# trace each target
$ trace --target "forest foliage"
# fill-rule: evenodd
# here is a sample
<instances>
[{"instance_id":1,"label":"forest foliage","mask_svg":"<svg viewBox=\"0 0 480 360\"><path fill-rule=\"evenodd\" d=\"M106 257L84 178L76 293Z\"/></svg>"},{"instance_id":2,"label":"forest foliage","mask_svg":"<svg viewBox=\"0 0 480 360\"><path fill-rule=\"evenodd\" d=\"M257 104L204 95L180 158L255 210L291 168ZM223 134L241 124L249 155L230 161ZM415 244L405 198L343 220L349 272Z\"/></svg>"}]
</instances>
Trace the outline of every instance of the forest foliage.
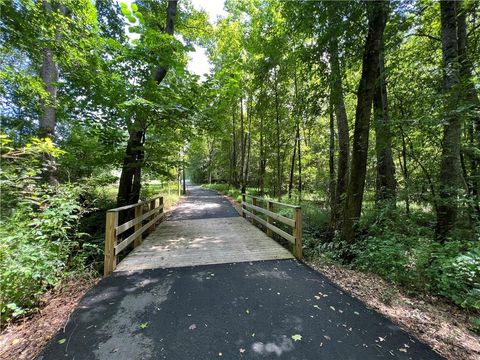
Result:
<instances>
[{"instance_id":1,"label":"forest foliage","mask_svg":"<svg viewBox=\"0 0 480 360\"><path fill-rule=\"evenodd\" d=\"M191 180L237 196L243 191L301 205L304 214L305 252L309 257L333 260L377 274L413 292L436 294L478 314L480 307L480 109L479 105L480 77L480 3L476 0L336 1L226 0L226 15L214 20L186 0L138 0L130 4L106 0L0 0L0 80L1 134L0 309L3 320L11 320L36 308L42 294L72 274L91 273L101 268L104 212L107 208L136 202L156 191L170 189L183 169ZM198 45L207 50L213 70L201 77L188 70L189 53Z\"/></svg>"}]
</instances>

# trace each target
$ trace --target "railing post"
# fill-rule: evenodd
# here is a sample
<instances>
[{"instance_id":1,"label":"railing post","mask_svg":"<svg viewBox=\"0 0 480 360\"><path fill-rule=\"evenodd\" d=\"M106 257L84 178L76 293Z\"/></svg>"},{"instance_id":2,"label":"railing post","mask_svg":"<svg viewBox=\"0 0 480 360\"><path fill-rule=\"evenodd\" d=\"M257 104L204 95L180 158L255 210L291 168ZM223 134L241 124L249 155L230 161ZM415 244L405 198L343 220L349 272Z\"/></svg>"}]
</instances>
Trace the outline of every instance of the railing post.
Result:
<instances>
[{"instance_id":1,"label":"railing post","mask_svg":"<svg viewBox=\"0 0 480 360\"><path fill-rule=\"evenodd\" d=\"M257 206L257 199L258 198L254 197L252 199L252 204L255 206ZM254 217L252 217L252 224L255 225L256 225L256 222ZM255 209L252 209L252 214L255 215L256 215L256 213Z\"/></svg>"},{"instance_id":2,"label":"railing post","mask_svg":"<svg viewBox=\"0 0 480 360\"><path fill-rule=\"evenodd\" d=\"M295 241L293 251L294 256L298 259L302 259L303 257L302 240L302 216L301 207L298 207L294 209L294 213L295 225L293 235L295 237Z\"/></svg>"},{"instance_id":3,"label":"railing post","mask_svg":"<svg viewBox=\"0 0 480 360\"><path fill-rule=\"evenodd\" d=\"M273 212L273 203L270 201L268 201L267 211ZM273 224L273 220L268 214L267 216L267 223L269 224ZM269 237L273 237L273 233L271 229L267 228L267 234Z\"/></svg>"},{"instance_id":4,"label":"railing post","mask_svg":"<svg viewBox=\"0 0 480 360\"><path fill-rule=\"evenodd\" d=\"M246 196L243 192L242 194L242 213L243 218L246 218L246 214L243 210L247 208L245 206L244 204L246 201Z\"/></svg>"},{"instance_id":5,"label":"railing post","mask_svg":"<svg viewBox=\"0 0 480 360\"><path fill-rule=\"evenodd\" d=\"M157 206L157 199L154 199L150 201L149 211L150 210L152 210L156 208ZM149 234L155 230L156 226L156 225L154 222L150 228L149 232ZM151 219L148 220L154 219L156 216L156 214L154 212Z\"/></svg>"},{"instance_id":6,"label":"railing post","mask_svg":"<svg viewBox=\"0 0 480 360\"><path fill-rule=\"evenodd\" d=\"M116 256L115 252L116 238L116 229L115 229L118 225L118 212L107 212L106 215L105 245L104 260L104 276L107 276L112 273L116 266Z\"/></svg>"},{"instance_id":7,"label":"railing post","mask_svg":"<svg viewBox=\"0 0 480 360\"><path fill-rule=\"evenodd\" d=\"M143 203L139 203L135 208L135 219L139 217L143 216ZM135 248L141 244L142 240L142 234L141 234L135 238L134 241L134 248ZM141 229L142 225L142 221L138 222L140 223L135 224L134 231L137 231Z\"/></svg>"},{"instance_id":8,"label":"railing post","mask_svg":"<svg viewBox=\"0 0 480 360\"><path fill-rule=\"evenodd\" d=\"M163 206L164 204L164 200L162 195L159 199L159 205L161 208L159 212L159 214L164 212ZM160 219L160 223L162 220L163 219Z\"/></svg>"}]
</instances>

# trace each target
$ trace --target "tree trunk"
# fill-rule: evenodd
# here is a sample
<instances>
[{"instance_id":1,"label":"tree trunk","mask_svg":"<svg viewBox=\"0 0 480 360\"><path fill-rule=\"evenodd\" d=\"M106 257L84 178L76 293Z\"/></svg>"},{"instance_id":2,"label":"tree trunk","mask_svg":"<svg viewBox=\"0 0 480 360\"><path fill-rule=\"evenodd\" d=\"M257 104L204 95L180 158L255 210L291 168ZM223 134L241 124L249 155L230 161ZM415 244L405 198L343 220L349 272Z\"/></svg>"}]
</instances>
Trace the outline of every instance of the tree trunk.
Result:
<instances>
[{"instance_id":1,"label":"tree trunk","mask_svg":"<svg viewBox=\"0 0 480 360\"><path fill-rule=\"evenodd\" d=\"M129 137L126 149L126 153L124 158L117 197L117 207L135 203L139 200L140 196L141 182L141 171L143 163L144 153L144 138L145 134L143 130L131 130L129 133Z\"/></svg>"},{"instance_id":2,"label":"tree trunk","mask_svg":"<svg viewBox=\"0 0 480 360\"><path fill-rule=\"evenodd\" d=\"M383 37L387 16L387 3L383 1L375 1L369 3L371 12L369 16L368 27L369 27L366 39L362 68L362 74L358 91L352 156L350 176L346 198L342 228L342 239L350 243L354 243L354 224L359 218L361 213L365 182L368 150L369 128L371 111L378 71L380 47Z\"/></svg>"},{"instance_id":3,"label":"tree trunk","mask_svg":"<svg viewBox=\"0 0 480 360\"><path fill-rule=\"evenodd\" d=\"M240 149L241 153L240 174L240 182L242 194L245 190L245 165L246 149L245 142L246 136L245 138L244 120L243 99L241 96L240 101L240 130L241 134L240 138L241 144Z\"/></svg>"},{"instance_id":4,"label":"tree trunk","mask_svg":"<svg viewBox=\"0 0 480 360\"><path fill-rule=\"evenodd\" d=\"M294 171L295 167L297 145L298 131L298 130L296 130L294 142L292 158L291 159L290 174L289 179L288 194L288 198L291 199L291 197L293 186ZM298 129L298 125L297 128Z\"/></svg>"},{"instance_id":5,"label":"tree trunk","mask_svg":"<svg viewBox=\"0 0 480 360\"><path fill-rule=\"evenodd\" d=\"M248 110L247 116L249 121L248 130L247 147L247 151L245 169L245 175L244 188L242 192L246 193L245 192L248 185L249 167L250 162L251 144L251 132L252 116L252 112L251 99L249 99L247 103L248 107L247 112Z\"/></svg>"},{"instance_id":6,"label":"tree trunk","mask_svg":"<svg viewBox=\"0 0 480 360\"><path fill-rule=\"evenodd\" d=\"M235 106L233 106L232 117L232 171L233 182L231 186L238 187L238 183L237 162L236 141L236 125L235 110Z\"/></svg>"},{"instance_id":7,"label":"tree trunk","mask_svg":"<svg viewBox=\"0 0 480 360\"><path fill-rule=\"evenodd\" d=\"M274 90L275 94L275 103L276 125L276 144L277 176L275 189L274 196L279 197L281 196L281 188L282 184L281 173L281 168L280 145L280 120L279 107L278 84L278 74L275 69L275 82L274 86L275 86Z\"/></svg>"},{"instance_id":8,"label":"tree trunk","mask_svg":"<svg viewBox=\"0 0 480 360\"><path fill-rule=\"evenodd\" d=\"M259 172L258 185L260 194L264 194L264 178L266 166L265 154L264 143L264 123L263 116L260 116L260 153L259 168Z\"/></svg>"},{"instance_id":9,"label":"tree trunk","mask_svg":"<svg viewBox=\"0 0 480 360\"><path fill-rule=\"evenodd\" d=\"M341 225L341 216L344 206L348 182L349 162L349 133L347 115L344 102L342 78L342 73L338 56L338 39L334 34L330 41L330 56L331 78L331 89L330 100L334 110L337 122L338 140L338 155L337 176L335 194L333 207L331 213L331 227L334 229L339 229ZM332 15L333 19L331 23L335 24L333 21L339 17L333 12Z\"/></svg>"},{"instance_id":10,"label":"tree trunk","mask_svg":"<svg viewBox=\"0 0 480 360\"><path fill-rule=\"evenodd\" d=\"M410 213L409 188L409 174L407 162L407 149L406 145L405 136L402 128L400 126L400 130L402 138L402 154L403 166L402 171L404 179L405 185L405 201L406 211L407 217ZM398 162L401 164L401 161Z\"/></svg>"},{"instance_id":11,"label":"tree trunk","mask_svg":"<svg viewBox=\"0 0 480 360\"><path fill-rule=\"evenodd\" d=\"M300 133L299 128L300 130L299 122L298 124L297 131L298 136L297 138L298 152L297 150L298 156L298 201L300 205L302 198L302 191L303 187L302 180L302 165L301 158L302 160L301 153L301 142Z\"/></svg>"},{"instance_id":12,"label":"tree trunk","mask_svg":"<svg viewBox=\"0 0 480 360\"><path fill-rule=\"evenodd\" d=\"M164 33L168 34L173 36L174 32L175 19L177 10L177 6L178 0L168 0L166 23L165 30L164 28ZM160 66L155 70L154 75L154 79L159 85L165 77L168 69L164 66Z\"/></svg>"},{"instance_id":13,"label":"tree trunk","mask_svg":"<svg viewBox=\"0 0 480 360\"><path fill-rule=\"evenodd\" d=\"M457 216L457 205L459 193L461 186L461 174L460 153L461 131L461 118L456 111L459 98L459 87L460 79L458 57L456 2L455 0L445 0L440 2L441 16L441 35L443 60L444 82L443 88L446 96L443 141L440 174L439 196L437 217L436 234L436 238L440 243L444 243L450 234L455 224Z\"/></svg>"},{"instance_id":14,"label":"tree trunk","mask_svg":"<svg viewBox=\"0 0 480 360\"><path fill-rule=\"evenodd\" d=\"M388 109L386 82L384 68L384 63L383 42L380 48L378 75L378 79L375 90L373 102L374 106L375 147L377 160L376 173L376 198L377 206L382 206L387 204L391 205L395 205L396 201L396 191L395 168L392 153L392 139Z\"/></svg>"},{"instance_id":15,"label":"tree trunk","mask_svg":"<svg viewBox=\"0 0 480 360\"><path fill-rule=\"evenodd\" d=\"M334 116L333 109L333 105L334 104L330 103L329 110L329 115L330 119L329 124L329 131L330 129L329 136L329 198L330 202L329 202L332 218L335 211L336 203L337 203L335 189L335 138Z\"/></svg>"},{"instance_id":16,"label":"tree trunk","mask_svg":"<svg viewBox=\"0 0 480 360\"><path fill-rule=\"evenodd\" d=\"M468 112L466 118L466 124L468 141L472 149L480 148L480 103L475 86L472 80L472 63L467 54L467 47L466 14L468 10L464 1L457 2L457 28L458 50L458 57L460 65L460 76L462 87L462 93L464 97L465 107ZM477 158L471 154L465 153L469 159L469 168L470 172L466 178L469 189L469 194L474 200L476 212L480 215L480 190L479 167L479 163Z\"/></svg>"},{"instance_id":17,"label":"tree trunk","mask_svg":"<svg viewBox=\"0 0 480 360\"><path fill-rule=\"evenodd\" d=\"M140 197L141 185L141 172L143 164L144 152L145 130L136 122L133 126L134 129L129 131L129 137L125 154L124 159L117 197L117 205L118 207L138 202ZM174 34L174 21L176 14L178 0L169 0L167 10L166 26L164 32L170 35ZM159 85L167 74L167 68L163 67L158 67L154 73L154 79Z\"/></svg>"},{"instance_id":18,"label":"tree trunk","mask_svg":"<svg viewBox=\"0 0 480 360\"><path fill-rule=\"evenodd\" d=\"M54 143L56 139L56 118L57 96L57 85L59 78L59 73L58 66L54 59L53 51L48 48L43 48L43 60L40 72L41 77L44 83L45 89L48 95L46 100L43 104L43 115L40 117L38 133L40 138L48 138ZM59 185L57 177L57 167L55 159L52 155L48 154L43 158L46 163L44 176L49 184L55 187ZM42 4L43 10L49 15L53 10L51 2L43 0ZM65 16L66 9L62 6L59 11ZM56 37L61 37L58 33Z\"/></svg>"}]
</instances>

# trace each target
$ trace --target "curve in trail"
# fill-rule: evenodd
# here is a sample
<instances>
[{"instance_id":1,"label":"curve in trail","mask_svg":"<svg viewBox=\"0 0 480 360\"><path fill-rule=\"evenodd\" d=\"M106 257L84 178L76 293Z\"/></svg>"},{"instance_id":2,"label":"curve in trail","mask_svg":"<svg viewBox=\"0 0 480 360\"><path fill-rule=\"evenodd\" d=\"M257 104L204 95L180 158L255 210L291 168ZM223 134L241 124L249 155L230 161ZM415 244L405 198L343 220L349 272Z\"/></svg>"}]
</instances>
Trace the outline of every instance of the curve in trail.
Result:
<instances>
[{"instance_id":1,"label":"curve in trail","mask_svg":"<svg viewBox=\"0 0 480 360\"><path fill-rule=\"evenodd\" d=\"M241 359L338 360L357 359L361 360L376 359L442 359L438 354L385 318L341 290L322 275L296 260L287 259L154 269L132 272L118 272L104 279L84 297L67 324L48 345L38 358L44 360L81 359L163 359L180 360ZM189 193L188 199L169 216L170 221L237 217L236 212L226 200L210 191L194 188Z\"/></svg>"}]
</instances>

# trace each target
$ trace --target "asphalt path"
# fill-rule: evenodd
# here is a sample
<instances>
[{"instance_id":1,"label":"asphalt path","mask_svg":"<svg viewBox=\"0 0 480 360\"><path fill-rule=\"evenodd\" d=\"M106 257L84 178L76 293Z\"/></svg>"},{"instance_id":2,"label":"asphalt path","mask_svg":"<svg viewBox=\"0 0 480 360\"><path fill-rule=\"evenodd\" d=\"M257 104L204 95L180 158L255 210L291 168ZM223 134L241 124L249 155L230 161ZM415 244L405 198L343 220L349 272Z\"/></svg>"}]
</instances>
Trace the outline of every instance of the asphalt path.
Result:
<instances>
[{"instance_id":1,"label":"asphalt path","mask_svg":"<svg viewBox=\"0 0 480 360\"><path fill-rule=\"evenodd\" d=\"M37 358L43 360L74 359L170 359L174 360L245 359L326 359L331 360L364 359L443 359L437 353L378 313L366 307L363 303L344 292L322 275L296 260L274 260L139 271L134 273L116 273L104 279L85 296L64 327ZM185 203L170 215L170 220L193 219L238 216L229 202L212 191L193 187Z\"/></svg>"}]
</instances>

